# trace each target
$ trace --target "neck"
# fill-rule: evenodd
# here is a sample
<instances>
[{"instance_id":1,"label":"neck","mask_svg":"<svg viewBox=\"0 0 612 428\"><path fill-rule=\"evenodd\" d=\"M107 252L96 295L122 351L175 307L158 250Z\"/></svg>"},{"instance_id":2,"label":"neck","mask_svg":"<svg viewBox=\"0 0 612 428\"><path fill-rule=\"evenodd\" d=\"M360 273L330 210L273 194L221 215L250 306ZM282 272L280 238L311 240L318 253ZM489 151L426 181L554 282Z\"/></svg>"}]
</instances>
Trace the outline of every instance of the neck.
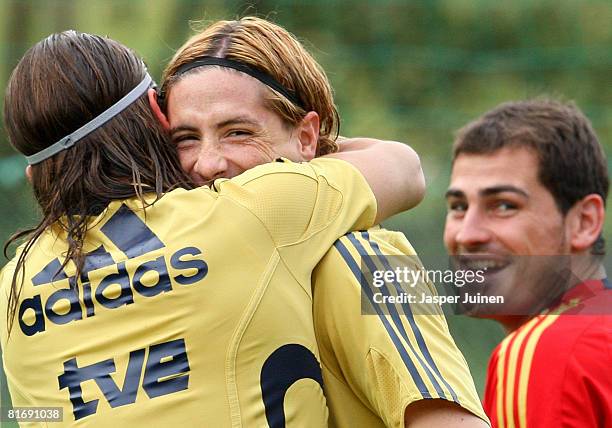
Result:
<instances>
[{"instance_id":1,"label":"neck","mask_svg":"<svg viewBox=\"0 0 612 428\"><path fill-rule=\"evenodd\" d=\"M496 319L502 326L506 332L506 334L510 334L532 318L532 316L520 315L509 315L502 318Z\"/></svg>"},{"instance_id":2,"label":"neck","mask_svg":"<svg viewBox=\"0 0 612 428\"><path fill-rule=\"evenodd\" d=\"M571 256L571 276L566 291L588 280L600 280L606 278L606 271L602 263L602 259L592 255L589 251L579 254L575 254ZM531 315L509 315L502 317L496 319L503 327L507 334L511 333L538 314Z\"/></svg>"},{"instance_id":3,"label":"neck","mask_svg":"<svg viewBox=\"0 0 612 428\"><path fill-rule=\"evenodd\" d=\"M606 277L606 272L602 263L602 259L594 256L589 253L584 254L577 254L572 256L571 267L573 278L574 280L570 286L574 286L588 280L600 280Z\"/></svg>"}]
</instances>

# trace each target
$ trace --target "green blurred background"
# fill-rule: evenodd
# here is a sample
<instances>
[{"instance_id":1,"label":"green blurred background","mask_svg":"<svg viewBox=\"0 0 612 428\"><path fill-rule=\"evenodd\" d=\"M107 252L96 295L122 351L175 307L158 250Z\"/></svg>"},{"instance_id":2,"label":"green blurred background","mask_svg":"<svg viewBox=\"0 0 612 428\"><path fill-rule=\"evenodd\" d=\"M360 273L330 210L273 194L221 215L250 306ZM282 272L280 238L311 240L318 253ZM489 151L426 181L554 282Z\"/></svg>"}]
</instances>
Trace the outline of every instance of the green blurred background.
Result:
<instances>
[{"instance_id":1,"label":"green blurred background","mask_svg":"<svg viewBox=\"0 0 612 428\"><path fill-rule=\"evenodd\" d=\"M450 151L453 134L460 126L503 101L547 94L557 95L575 101L591 119L608 154L612 147L612 2L608 0L516 0L512 1L458 0L402 1L398 0L360 1L259 1L248 3L238 1L148 0L29 1L0 0L0 87L4 90L10 72L27 48L50 33L70 28L110 36L133 48L144 57L153 75L159 78L162 69L173 53L192 32L195 21L211 21L255 14L272 20L284 26L300 38L326 70L333 85L342 119L341 134L349 136L370 136L407 142L420 153L428 181L428 196L417 209L392 219L385 225L405 232L428 265L440 265L445 259L442 237L445 209L443 194L448 184ZM38 217L32 195L23 177L24 160L10 149L3 129L0 133L0 239L4 242L15 230L35 223ZM504 335L495 323L450 315L451 329L471 368L478 388L482 391L488 354ZM610 242L612 228L608 217L606 236Z\"/></svg>"}]
</instances>

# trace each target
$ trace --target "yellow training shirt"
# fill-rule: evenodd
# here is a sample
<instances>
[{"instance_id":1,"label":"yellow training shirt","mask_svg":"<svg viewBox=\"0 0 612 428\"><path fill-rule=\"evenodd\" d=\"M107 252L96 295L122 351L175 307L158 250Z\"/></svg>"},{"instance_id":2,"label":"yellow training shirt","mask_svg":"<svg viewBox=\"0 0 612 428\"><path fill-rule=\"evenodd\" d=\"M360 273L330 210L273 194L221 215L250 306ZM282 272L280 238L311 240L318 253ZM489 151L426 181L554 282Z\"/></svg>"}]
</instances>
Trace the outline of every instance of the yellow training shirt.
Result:
<instances>
[{"instance_id":1,"label":"yellow training shirt","mask_svg":"<svg viewBox=\"0 0 612 428\"><path fill-rule=\"evenodd\" d=\"M481 405L465 359L451 337L444 315L437 305L418 306L407 303L382 303L373 294L398 295L391 283L378 288L372 286L373 272L392 271L402 264L417 272L423 268L412 246L403 234L382 229L372 229L368 231L350 233L338 240L313 273L314 313L315 329L321 357L327 402L330 412L330 426L357 428L403 427L406 407L421 399L442 399L454 402L488 422ZM430 282L421 281L411 294L436 295L436 290ZM369 308L362 315L362 304Z\"/></svg>"},{"instance_id":2,"label":"yellow training shirt","mask_svg":"<svg viewBox=\"0 0 612 428\"><path fill-rule=\"evenodd\" d=\"M67 246L64 234L56 227L49 228L37 241L27 257L24 284L17 303L17 313L9 339L6 324L7 300L15 266L15 259L2 270L0 278L0 314L3 361L14 406L57 406L63 408L63 422L49 426L104 427L263 427L325 427L327 414L313 326L310 273L337 238L350 231L372 227L376 209L375 198L361 174L346 162L333 159L317 159L307 164L275 163L259 166L231 180L217 180L213 189L174 190L143 211L136 199L112 202L101 215L91 221L84 249L87 255L81 278L76 282L74 264L61 267ZM23 426L47 426L39 422Z\"/></svg>"}]
</instances>

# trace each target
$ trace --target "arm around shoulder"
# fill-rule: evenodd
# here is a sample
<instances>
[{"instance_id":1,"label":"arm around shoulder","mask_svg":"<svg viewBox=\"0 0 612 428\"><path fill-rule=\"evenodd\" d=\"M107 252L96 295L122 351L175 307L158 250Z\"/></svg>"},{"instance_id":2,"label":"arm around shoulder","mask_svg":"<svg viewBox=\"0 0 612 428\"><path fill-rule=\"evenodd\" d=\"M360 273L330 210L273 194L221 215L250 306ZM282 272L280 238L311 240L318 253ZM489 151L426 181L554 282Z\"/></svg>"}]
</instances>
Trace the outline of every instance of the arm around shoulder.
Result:
<instances>
[{"instance_id":1,"label":"arm around shoulder","mask_svg":"<svg viewBox=\"0 0 612 428\"><path fill-rule=\"evenodd\" d=\"M391 216L414 207L423 199L425 192L425 180L418 154L410 146L398 142L384 141L366 138L352 138L339 141L340 151L326 156L344 160L350 163L360 171L370 186L375 196L378 206L376 222L379 222Z\"/></svg>"}]
</instances>

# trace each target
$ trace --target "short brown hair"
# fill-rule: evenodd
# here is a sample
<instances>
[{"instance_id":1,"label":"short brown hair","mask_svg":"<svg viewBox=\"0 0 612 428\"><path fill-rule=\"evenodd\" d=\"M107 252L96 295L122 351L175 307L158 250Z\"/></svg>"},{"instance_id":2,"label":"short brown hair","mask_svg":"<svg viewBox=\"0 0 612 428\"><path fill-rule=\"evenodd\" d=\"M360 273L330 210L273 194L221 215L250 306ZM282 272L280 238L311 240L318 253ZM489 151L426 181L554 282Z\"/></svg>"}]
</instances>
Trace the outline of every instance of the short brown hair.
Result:
<instances>
[{"instance_id":1,"label":"short brown hair","mask_svg":"<svg viewBox=\"0 0 612 428\"><path fill-rule=\"evenodd\" d=\"M506 147L526 147L537 153L539 164L538 177L543 186L551 193L560 212L565 215L574 204L589 194L599 194L605 203L609 188L609 180L605 153L590 122L575 105L548 98L538 98L530 100L504 103L463 127L457 133L453 148L453 162L461 154L489 154ZM604 254L604 242L601 236L592 247L592 254Z\"/></svg>"},{"instance_id":2,"label":"short brown hair","mask_svg":"<svg viewBox=\"0 0 612 428\"><path fill-rule=\"evenodd\" d=\"M266 20L254 17L245 17L239 20L214 22L200 33L190 38L177 52L163 73L161 92L166 98L173 84L181 78L193 71L177 76L178 69L202 56L224 58L240 62L265 73L271 76L284 87L297 95L303 106L297 106L279 93L268 89L268 98L269 108L280 116L285 122L294 126L310 111L316 112L320 119L319 139L317 149L317 156L337 151L336 141L339 125L339 116L333 100L332 90L324 71L298 40L293 35L283 28Z\"/></svg>"}]
</instances>

